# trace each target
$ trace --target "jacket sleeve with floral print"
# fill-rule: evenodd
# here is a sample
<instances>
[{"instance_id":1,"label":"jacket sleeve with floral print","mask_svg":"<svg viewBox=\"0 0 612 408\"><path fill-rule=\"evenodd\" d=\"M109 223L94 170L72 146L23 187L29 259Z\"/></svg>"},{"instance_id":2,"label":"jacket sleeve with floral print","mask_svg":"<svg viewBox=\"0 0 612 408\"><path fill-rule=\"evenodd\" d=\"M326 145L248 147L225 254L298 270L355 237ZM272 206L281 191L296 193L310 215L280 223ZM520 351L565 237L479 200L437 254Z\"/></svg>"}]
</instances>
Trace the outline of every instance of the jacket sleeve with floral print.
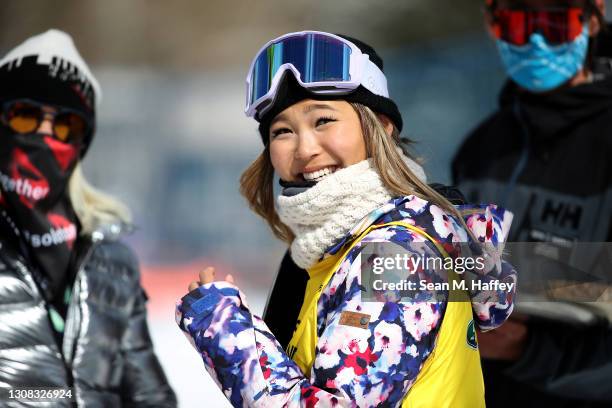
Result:
<instances>
[{"instance_id":1,"label":"jacket sleeve with floral print","mask_svg":"<svg viewBox=\"0 0 612 408\"><path fill-rule=\"evenodd\" d=\"M243 293L235 286L227 282L215 282L203 285L188 294L177 304L176 320L190 342L201 355L207 370L234 406L275 407L352 407L399 406L417 377L422 366L432 351L446 308L448 292L438 290L435 297L406 300L400 293L385 293L374 301L362 301L361 253L367 248L369 254L378 252L381 243L397 245L403 253L424 259L441 257L435 246L420 235L399 226L387 226L371 231L349 252L321 294L317 307L318 340L314 364L309 373L304 374L282 348L261 318L251 313ZM417 224L442 241L451 256L458 256L461 229L455 221L436 213L438 209L424 202L426 218L412 214ZM512 293L472 293L480 298L475 313L480 327L492 328L502 323L512 311ZM504 261L498 259L488 264L488 269L480 274L487 279L515 281L515 271ZM367 328L340 324L340 316L347 311L357 312L371 316ZM500 221L490 213L475 222L492 222L493 228L486 229L484 241L494 242L500 230ZM420 267L418 277L433 283L445 280L438 271ZM391 219L379 218L381 223Z\"/></svg>"}]
</instances>

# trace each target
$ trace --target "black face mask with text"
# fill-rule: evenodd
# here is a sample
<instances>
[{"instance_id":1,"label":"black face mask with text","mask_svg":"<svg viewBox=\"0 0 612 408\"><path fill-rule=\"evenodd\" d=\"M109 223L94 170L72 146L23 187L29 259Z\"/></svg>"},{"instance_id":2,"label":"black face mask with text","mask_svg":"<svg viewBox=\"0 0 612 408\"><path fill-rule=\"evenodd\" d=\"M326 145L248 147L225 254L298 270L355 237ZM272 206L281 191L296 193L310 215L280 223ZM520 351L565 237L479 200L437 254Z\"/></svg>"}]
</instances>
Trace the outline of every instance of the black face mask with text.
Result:
<instances>
[{"instance_id":1,"label":"black face mask with text","mask_svg":"<svg viewBox=\"0 0 612 408\"><path fill-rule=\"evenodd\" d=\"M5 126L0 125L0 213L8 223L14 225L26 248L29 256L36 264L48 282L49 291L54 297L60 293L64 286L75 242L78 235L79 223L68 196L68 182L79 158L79 147L59 141L48 135L35 133L27 134L16 134Z\"/></svg>"}]
</instances>

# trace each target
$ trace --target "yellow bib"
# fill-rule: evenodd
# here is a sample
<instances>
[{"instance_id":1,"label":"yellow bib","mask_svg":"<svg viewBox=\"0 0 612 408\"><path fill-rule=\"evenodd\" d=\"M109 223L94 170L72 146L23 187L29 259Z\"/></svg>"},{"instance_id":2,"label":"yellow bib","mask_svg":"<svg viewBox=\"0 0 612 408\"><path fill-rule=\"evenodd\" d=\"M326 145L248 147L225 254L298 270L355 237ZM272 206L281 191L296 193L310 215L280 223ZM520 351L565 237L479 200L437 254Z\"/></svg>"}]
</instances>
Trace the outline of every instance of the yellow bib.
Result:
<instances>
[{"instance_id":1,"label":"yellow bib","mask_svg":"<svg viewBox=\"0 0 612 408\"><path fill-rule=\"evenodd\" d=\"M296 328L287 347L287 352L290 358L294 360L301 369L305 376L309 376L312 365L315 359L315 349L318 341L317 330L317 306L321 291L327 285L345 257L356 244L370 231L381 226L370 226L354 240L346 250L341 250L334 254L323 259L308 270L309 278L305 292L304 300L299 314Z\"/></svg>"},{"instance_id":2,"label":"yellow bib","mask_svg":"<svg viewBox=\"0 0 612 408\"><path fill-rule=\"evenodd\" d=\"M448 302L442 323L439 330L434 349L423 365L415 381L402 403L402 407L430 407L477 408L484 407L484 386L470 299L467 292L461 292L461 300L454 298ZM307 284L304 301L298 319L297 326L287 348L288 355L296 362L306 376L310 376L310 371L315 358L315 351L318 340L317 333L317 305L322 289L327 285L345 257L356 244L372 230L389 226L402 226L425 237L433 243L445 258L450 256L439 243L424 231L408 223L399 221L378 225L372 225L364 231L345 249L324 259L308 270L310 278ZM449 282L459 279L453 271L449 275ZM455 289L454 294L460 292Z\"/></svg>"}]
</instances>

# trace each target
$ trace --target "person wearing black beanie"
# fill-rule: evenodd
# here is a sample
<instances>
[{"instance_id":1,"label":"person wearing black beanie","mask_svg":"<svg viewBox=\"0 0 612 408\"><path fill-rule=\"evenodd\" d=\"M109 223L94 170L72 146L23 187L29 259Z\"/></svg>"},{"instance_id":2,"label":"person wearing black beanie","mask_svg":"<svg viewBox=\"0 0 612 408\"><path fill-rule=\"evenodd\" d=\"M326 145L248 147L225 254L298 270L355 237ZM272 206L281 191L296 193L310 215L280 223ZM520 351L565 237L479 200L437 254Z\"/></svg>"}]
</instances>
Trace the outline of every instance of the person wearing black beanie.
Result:
<instances>
[{"instance_id":1,"label":"person wearing black beanie","mask_svg":"<svg viewBox=\"0 0 612 408\"><path fill-rule=\"evenodd\" d=\"M15 399L9 406L40 406L26 391L50 389L48 396L55 396L52 406L127 406L176 407L176 398L154 353L146 320L146 296L140 284L140 273L136 258L130 248L118 240L131 229L129 210L116 199L93 188L84 178L80 165L94 137L96 112L101 100L100 86L67 33L53 29L30 38L9 52L0 62L0 294L2 333L0 344L0 393Z\"/></svg>"},{"instance_id":2,"label":"person wearing black beanie","mask_svg":"<svg viewBox=\"0 0 612 408\"><path fill-rule=\"evenodd\" d=\"M395 102L391 99L383 96L377 95L373 93L361 85L352 92L338 95L318 94L311 92L307 89L300 86L297 82L294 75L288 73L284 77L278 90L272 108L261 115L256 115L255 118L259 123L259 132L262 138L264 145L268 143L268 131L271 120L279 113L288 107L304 99L329 100L343 100L349 102L359 103L372 109L374 112L386 115L393 123L398 132L402 132L403 124L402 117ZM348 36L339 34L338 36L351 42L357 46L363 53L368 55L370 61L374 63L381 71L384 71L383 60L372 47L358 40Z\"/></svg>"},{"instance_id":3,"label":"person wearing black beanie","mask_svg":"<svg viewBox=\"0 0 612 408\"><path fill-rule=\"evenodd\" d=\"M493 205L457 207L427 184L421 167L401 150L402 117L389 95L381 58L370 47L354 39L318 31L289 33L267 43L255 57L247 78L247 102L245 113L259 121L264 150L241 177L241 191L252 209L266 221L275 235L289 246L291 260L308 274L305 286L300 286L297 275L286 288L286 303L273 305L281 312L299 306L299 315L285 315L284 324L292 334L280 344L276 328L268 327L261 318L253 314L232 276L217 280L213 268L205 268L188 287L189 292L177 304L176 321L233 406L273 406L300 407L357 406L361 407L394 406L484 407L484 391L475 329L492 330L510 316L517 272L501 258L501 247L512 217L504 210ZM442 261L477 256L496 259L481 268L455 270L468 275L470 282L484 279L491 285L502 288L498 291L463 288L452 294L445 284L461 280L452 270L447 274L430 262L423 264L413 258ZM415 275L399 267L389 275L377 268L396 256L413 259L405 264L416 265ZM415 294L411 287L421 281L439 284L437 293ZM280 179L281 194L274 196L275 175Z\"/></svg>"}]
</instances>

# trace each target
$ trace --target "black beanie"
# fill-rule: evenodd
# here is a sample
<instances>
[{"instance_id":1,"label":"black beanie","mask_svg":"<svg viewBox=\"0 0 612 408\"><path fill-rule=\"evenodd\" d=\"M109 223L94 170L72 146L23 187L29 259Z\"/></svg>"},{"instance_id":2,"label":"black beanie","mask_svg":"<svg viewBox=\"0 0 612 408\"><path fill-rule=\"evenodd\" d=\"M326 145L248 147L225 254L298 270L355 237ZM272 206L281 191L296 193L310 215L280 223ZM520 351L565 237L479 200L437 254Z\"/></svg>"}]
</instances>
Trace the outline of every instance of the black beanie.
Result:
<instances>
[{"instance_id":1,"label":"black beanie","mask_svg":"<svg viewBox=\"0 0 612 408\"><path fill-rule=\"evenodd\" d=\"M274 117L287 108L300 101L305 99L324 100L343 100L347 102L359 103L368 107L375 112L388 116L400 132L403 126L402 118L396 104L390 99L373 93L361 85L357 89L345 94L315 94L300 86L291 71L287 70L279 84L272 107L261 116L255 114L255 118L259 123L259 131L262 138L262 142L267 145L269 139L268 135L270 124ZM359 48L361 52L368 55L370 60L383 72L383 61L372 47L358 40L344 35L335 34L349 41Z\"/></svg>"},{"instance_id":2,"label":"black beanie","mask_svg":"<svg viewBox=\"0 0 612 408\"><path fill-rule=\"evenodd\" d=\"M81 151L81 157L85 154L92 140L95 126L95 111L101 97L101 93L97 81L76 49L70 36L58 30L52 29L44 33L31 37L8 53L0 62L0 103L16 99L25 98L34 100L41 103L63 106L78 111L89 120L91 127L85 136L84 145Z\"/></svg>"}]
</instances>

